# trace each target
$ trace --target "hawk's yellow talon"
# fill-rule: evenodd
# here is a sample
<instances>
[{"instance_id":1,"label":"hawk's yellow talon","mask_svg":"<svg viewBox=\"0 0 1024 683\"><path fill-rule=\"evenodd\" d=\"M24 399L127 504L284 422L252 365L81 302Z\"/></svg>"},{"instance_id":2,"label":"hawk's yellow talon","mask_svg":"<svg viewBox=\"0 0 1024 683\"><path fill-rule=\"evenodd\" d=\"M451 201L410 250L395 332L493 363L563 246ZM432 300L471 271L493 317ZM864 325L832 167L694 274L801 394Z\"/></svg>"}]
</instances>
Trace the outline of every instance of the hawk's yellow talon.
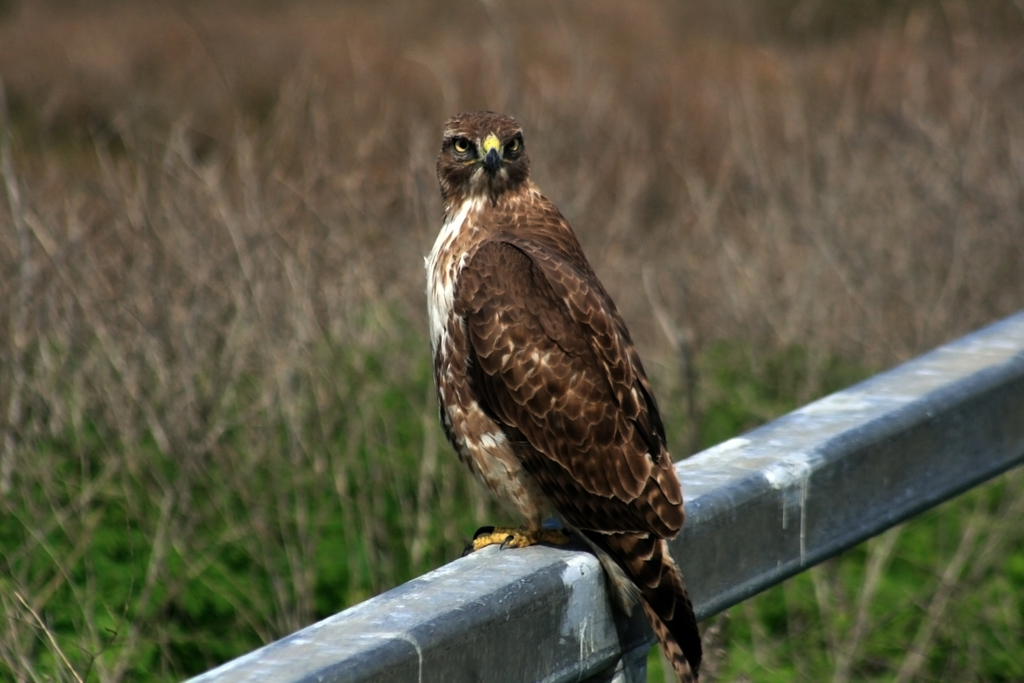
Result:
<instances>
[{"instance_id":1,"label":"hawk's yellow talon","mask_svg":"<svg viewBox=\"0 0 1024 683\"><path fill-rule=\"evenodd\" d=\"M472 542L467 550L475 551L490 545L498 545L502 548L520 548L543 543L557 545L564 545L569 543L569 537L563 530L543 529L511 528L496 528L489 532L478 535Z\"/></svg>"}]
</instances>

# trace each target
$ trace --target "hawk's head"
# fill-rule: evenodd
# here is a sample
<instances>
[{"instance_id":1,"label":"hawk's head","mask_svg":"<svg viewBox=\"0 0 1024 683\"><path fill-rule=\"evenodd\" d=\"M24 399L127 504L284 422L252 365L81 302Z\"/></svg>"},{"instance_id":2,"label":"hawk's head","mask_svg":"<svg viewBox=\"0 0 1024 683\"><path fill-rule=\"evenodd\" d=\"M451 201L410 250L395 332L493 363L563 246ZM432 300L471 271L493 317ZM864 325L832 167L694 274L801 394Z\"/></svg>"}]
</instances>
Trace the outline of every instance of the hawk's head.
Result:
<instances>
[{"instance_id":1,"label":"hawk's head","mask_svg":"<svg viewBox=\"0 0 1024 683\"><path fill-rule=\"evenodd\" d=\"M529 160L525 152L521 128L516 120L494 112L485 111L459 114L449 119L446 124L441 149L437 163L437 171L443 199L448 207L454 207L471 198L488 197L494 204L502 194L521 188L529 178Z\"/></svg>"}]
</instances>

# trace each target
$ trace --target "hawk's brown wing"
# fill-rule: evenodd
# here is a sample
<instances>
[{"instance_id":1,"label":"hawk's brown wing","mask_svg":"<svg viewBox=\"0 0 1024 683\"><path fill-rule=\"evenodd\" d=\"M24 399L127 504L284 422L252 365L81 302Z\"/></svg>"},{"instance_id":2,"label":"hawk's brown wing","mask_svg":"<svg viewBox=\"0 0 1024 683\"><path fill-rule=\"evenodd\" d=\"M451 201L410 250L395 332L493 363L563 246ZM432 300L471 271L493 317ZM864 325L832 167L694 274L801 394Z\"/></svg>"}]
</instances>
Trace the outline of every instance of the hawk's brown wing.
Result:
<instances>
[{"instance_id":1,"label":"hawk's brown wing","mask_svg":"<svg viewBox=\"0 0 1024 683\"><path fill-rule=\"evenodd\" d=\"M681 490L666 449L660 416L622 320L594 276L559 253L505 233L482 243L460 274L455 303L456 313L466 321L470 371L478 403L502 426L521 460L566 521L577 528L608 532L652 533L662 538L675 536L683 522Z\"/></svg>"}]
</instances>

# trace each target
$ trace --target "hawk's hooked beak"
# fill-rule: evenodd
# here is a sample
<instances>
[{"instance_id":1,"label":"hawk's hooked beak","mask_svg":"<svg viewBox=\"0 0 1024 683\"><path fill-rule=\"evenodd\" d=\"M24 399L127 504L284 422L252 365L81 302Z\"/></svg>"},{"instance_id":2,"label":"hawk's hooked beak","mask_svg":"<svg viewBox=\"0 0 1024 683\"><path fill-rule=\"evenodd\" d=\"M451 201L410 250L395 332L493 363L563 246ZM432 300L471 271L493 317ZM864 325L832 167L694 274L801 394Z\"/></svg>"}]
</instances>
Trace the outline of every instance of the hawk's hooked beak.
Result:
<instances>
[{"instance_id":1,"label":"hawk's hooked beak","mask_svg":"<svg viewBox=\"0 0 1024 683\"><path fill-rule=\"evenodd\" d=\"M493 175L501 167L502 161L500 152L501 144L497 137L493 134L489 134L483 142L482 149L486 154L483 160L484 168Z\"/></svg>"},{"instance_id":2,"label":"hawk's hooked beak","mask_svg":"<svg viewBox=\"0 0 1024 683\"><path fill-rule=\"evenodd\" d=\"M493 175L500 168L502 161L500 156L497 151L498 150L493 149L488 152L483 161L484 168Z\"/></svg>"}]
</instances>

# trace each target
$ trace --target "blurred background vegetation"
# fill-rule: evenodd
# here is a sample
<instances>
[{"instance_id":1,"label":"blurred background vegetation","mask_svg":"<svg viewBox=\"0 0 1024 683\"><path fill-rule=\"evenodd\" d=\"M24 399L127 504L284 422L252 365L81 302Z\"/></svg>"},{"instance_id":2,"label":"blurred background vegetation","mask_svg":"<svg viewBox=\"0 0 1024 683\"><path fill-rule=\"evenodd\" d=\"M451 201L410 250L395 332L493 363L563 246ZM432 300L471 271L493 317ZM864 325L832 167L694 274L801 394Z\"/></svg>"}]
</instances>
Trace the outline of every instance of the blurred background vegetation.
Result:
<instances>
[{"instance_id":1,"label":"blurred background vegetation","mask_svg":"<svg viewBox=\"0 0 1024 683\"><path fill-rule=\"evenodd\" d=\"M0 0L0 74L4 87L0 163L0 680L174 680L195 674L451 560L478 525L504 520L470 481L439 433L428 362L422 264L441 222L434 166L443 120L461 110L487 108L515 114L524 125L538 184L565 212L633 331L663 406L675 458L681 458L1024 307L1024 4L1019 0L699 0L415 1L403 3L249 0L194 2ZM1024 681L1024 478L1016 471L729 610L707 623L709 681L867 680ZM663 677L654 654L650 680Z\"/></svg>"}]
</instances>

